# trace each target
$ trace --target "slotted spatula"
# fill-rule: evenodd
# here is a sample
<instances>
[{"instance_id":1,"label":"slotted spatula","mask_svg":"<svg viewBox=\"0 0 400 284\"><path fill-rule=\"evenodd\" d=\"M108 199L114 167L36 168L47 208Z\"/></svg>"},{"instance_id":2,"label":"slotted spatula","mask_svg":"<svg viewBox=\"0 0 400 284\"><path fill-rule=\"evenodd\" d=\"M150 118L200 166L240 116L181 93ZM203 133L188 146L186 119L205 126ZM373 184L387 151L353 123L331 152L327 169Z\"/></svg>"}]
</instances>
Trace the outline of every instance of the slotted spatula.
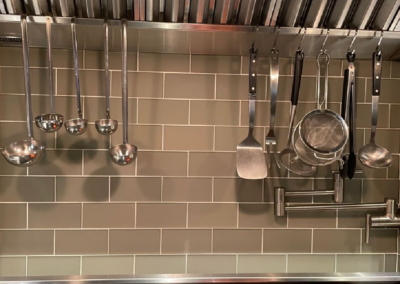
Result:
<instances>
[{"instance_id":1,"label":"slotted spatula","mask_svg":"<svg viewBox=\"0 0 400 284\"><path fill-rule=\"evenodd\" d=\"M253 134L255 115L256 86L257 80L257 74L256 70L257 66L257 51L255 48L251 48L249 54L249 132L247 137L237 146L236 159L238 175L242 178L247 179L262 179L267 177L268 173L268 169L267 167L263 149L260 143L254 138Z\"/></svg>"}]
</instances>

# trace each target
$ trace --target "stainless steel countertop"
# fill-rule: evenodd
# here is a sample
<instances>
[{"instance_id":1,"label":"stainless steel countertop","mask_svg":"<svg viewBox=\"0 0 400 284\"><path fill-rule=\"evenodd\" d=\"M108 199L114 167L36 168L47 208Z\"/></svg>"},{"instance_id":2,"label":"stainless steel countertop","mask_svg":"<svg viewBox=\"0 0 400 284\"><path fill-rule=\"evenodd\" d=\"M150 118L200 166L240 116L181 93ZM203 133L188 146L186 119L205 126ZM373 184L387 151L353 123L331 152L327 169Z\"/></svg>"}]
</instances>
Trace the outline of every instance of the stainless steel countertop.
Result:
<instances>
[{"instance_id":1,"label":"stainless steel countertop","mask_svg":"<svg viewBox=\"0 0 400 284\"><path fill-rule=\"evenodd\" d=\"M125 284L132 283L268 283L272 282L291 283L327 282L336 283L334 282L355 283L380 283L384 282L389 283L400 283L400 273L344 273L322 274L288 273L286 274L232 274L200 275L185 275L181 274L171 275L154 275L132 276L77 276L55 277L29 277L7 278L0 278L0 284L7 283L41 284L42 283L75 283L84 284L113 283L121 283Z\"/></svg>"}]
</instances>

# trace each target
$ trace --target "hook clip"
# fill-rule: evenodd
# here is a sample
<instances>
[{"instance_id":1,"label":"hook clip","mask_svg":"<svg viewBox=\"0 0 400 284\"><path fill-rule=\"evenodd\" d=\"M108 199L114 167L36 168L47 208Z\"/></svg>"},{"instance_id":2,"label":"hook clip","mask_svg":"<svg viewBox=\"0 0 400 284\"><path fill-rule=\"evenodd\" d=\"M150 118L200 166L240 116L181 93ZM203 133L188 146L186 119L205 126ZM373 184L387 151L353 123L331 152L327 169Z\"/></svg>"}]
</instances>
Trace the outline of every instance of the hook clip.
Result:
<instances>
[{"instance_id":1,"label":"hook clip","mask_svg":"<svg viewBox=\"0 0 400 284\"><path fill-rule=\"evenodd\" d=\"M251 48L254 49L255 48L256 38L259 28L258 24L256 28L255 28L253 40Z\"/></svg>"},{"instance_id":2,"label":"hook clip","mask_svg":"<svg viewBox=\"0 0 400 284\"><path fill-rule=\"evenodd\" d=\"M321 54L325 54L327 53L327 49L324 49L326 44L327 40L328 39L330 30L328 29L327 28L327 33L321 47L320 52Z\"/></svg>"},{"instance_id":3,"label":"hook clip","mask_svg":"<svg viewBox=\"0 0 400 284\"><path fill-rule=\"evenodd\" d=\"M276 45L277 41L280 31L280 27L278 27L278 30L277 30L273 44L272 50L276 50Z\"/></svg>"},{"instance_id":4,"label":"hook clip","mask_svg":"<svg viewBox=\"0 0 400 284\"><path fill-rule=\"evenodd\" d=\"M354 43L358 35L358 30L359 29L355 30L355 34L348 48L348 51L346 52L354 54L355 52L355 50L349 51L351 50ZM349 36L350 35L351 29L349 32Z\"/></svg>"},{"instance_id":5,"label":"hook clip","mask_svg":"<svg viewBox=\"0 0 400 284\"><path fill-rule=\"evenodd\" d=\"M301 49L301 44L303 41L307 32L307 28L305 27L304 26L304 32L303 36L302 36L298 46L298 49L296 50L300 51ZM299 31L298 36L301 32L301 31L303 28L301 27Z\"/></svg>"},{"instance_id":6,"label":"hook clip","mask_svg":"<svg viewBox=\"0 0 400 284\"><path fill-rule=\"evenodd\" d=\"M381 34L376 48L376 52L378 52L379 56L381 52L380 49L379 51L380 47L383 37L384 32L382 29Z\"/></svg>"}]
</instances>

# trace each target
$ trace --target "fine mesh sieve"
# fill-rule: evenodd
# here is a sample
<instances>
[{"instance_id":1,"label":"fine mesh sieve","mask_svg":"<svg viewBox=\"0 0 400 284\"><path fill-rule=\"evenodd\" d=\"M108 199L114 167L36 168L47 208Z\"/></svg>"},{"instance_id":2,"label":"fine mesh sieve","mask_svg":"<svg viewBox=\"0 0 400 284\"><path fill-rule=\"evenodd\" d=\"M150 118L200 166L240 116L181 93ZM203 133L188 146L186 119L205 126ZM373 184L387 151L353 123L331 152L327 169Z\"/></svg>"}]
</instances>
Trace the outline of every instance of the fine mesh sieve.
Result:
<instances>
[{"instance_id":1,"label":"fine mesh sieve","mask_svg":"<svg viewBox=\"0 0 400 284\"><path fill-rule=\"evenodd\" d=\"M304 117L299 126L299 133L304 144L310 149L319 153L326 154L333 153L338 151L345 146L348 138L348 130L346 122L336 113L330 110L327 109L323 110L316 110L309 113Z\"/></svg>"},{"instance_id":2,"label":"fine mesh sieve","mask_svg":"<svg viewBox=\"0 0 400 284\"><path fill-rule=\"evenodd\" d=\"M334 111L327 109L328 93L328 70L330 58L326 51L321 50L321 52L317 57L317 69L316 92L317 109L306 114L296 127L292 138L294 149L300 159L309 164L315 166L322 166L331 164L339 159L348 139L348 127L344 119ZM320 99L320 86L321 70L320 59L325 58L326 68L324 78L324 95L322 103Z\"/></svg>"}]
</instances>

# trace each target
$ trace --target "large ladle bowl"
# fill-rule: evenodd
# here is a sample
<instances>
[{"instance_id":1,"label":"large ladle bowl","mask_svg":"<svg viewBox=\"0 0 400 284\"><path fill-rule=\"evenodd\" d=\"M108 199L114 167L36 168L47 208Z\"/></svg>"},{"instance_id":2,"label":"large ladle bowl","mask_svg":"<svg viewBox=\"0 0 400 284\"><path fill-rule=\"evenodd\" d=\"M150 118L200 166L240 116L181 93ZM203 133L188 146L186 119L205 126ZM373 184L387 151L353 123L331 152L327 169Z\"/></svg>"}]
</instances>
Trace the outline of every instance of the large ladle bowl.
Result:
<instances>
[{"instance_id":1,"label":"large ladle bowl","mask_svg":"<svg viewBox=\"0 0 400 284\"><path fill-rule=\"evenodd\" d=\"M21 167L27 167L32 165L36 163L43 156L45 148L45 143L32 139L27 139L29 140L25 140L11 143L2 150L2 153L4 157L10 164Z\"/></svg>"},{"instance_id":2,"label":"large ladle bowl","mask_svg":"<svg viewBox=\"0 0 400 284\"><path fill-rule=\"evenodd\" d=\"M367 166L371 168L379 169L382 168L386 168L392 165L393 161L393 159L391 153L385 148L376 144L375 142L369 142L369 143L363 146L359 151L359 158L362 163Z\"/></svg>"},{"instance_id":3,"label":"large ladle bowl","mask_svg":"<svg viewBox=\"0 0 400 284\"><path fill-rule=\"evenodd\" d=\"M381 51L375 51L373 54L373 65L372 88L372 98L371 131L369 143L368 143L361 148L358 153L358 156L361 163L368 167L378 169L382 168L386 168L392 165L393 161L392 155L388 150L381 146L377 145L375 141L376 133L378 122L378 114L380 91L381 82L382 62L382 55Z\"/></svg>"},{"instance_id":4,"label":"large ladle bowl","mask_svg":"<svg viewBox=\"0 0 400 284\"><path fill-rule=\"evenodd\" d=\"M79 118L74 118L76 119L71 119L66 121L65 123L65 127L68 133L72 134L73 135L80 135L86 132L88 123L88 121L87 119Z\"/></svg>"},{"instance_id":5,"label":"large ladle bowl","mask_svg":"<svg viewBox=\"0 0 400 284\"><path fill-rule=\"evenodd\" d=\"M27 123L28 139L22 141L14 142L3 148L2 153L7 162L15 166L22 167L27 167L37 163L43 155L45 151L45 143L33 139L33 133L32 112L31 99L30 81L29 62L29 55L28 44L27 25L26 16L21 16L22 43L23 47L23 58L24 80L25 93L26 105Z\"/></svg>"}]
</instances>

